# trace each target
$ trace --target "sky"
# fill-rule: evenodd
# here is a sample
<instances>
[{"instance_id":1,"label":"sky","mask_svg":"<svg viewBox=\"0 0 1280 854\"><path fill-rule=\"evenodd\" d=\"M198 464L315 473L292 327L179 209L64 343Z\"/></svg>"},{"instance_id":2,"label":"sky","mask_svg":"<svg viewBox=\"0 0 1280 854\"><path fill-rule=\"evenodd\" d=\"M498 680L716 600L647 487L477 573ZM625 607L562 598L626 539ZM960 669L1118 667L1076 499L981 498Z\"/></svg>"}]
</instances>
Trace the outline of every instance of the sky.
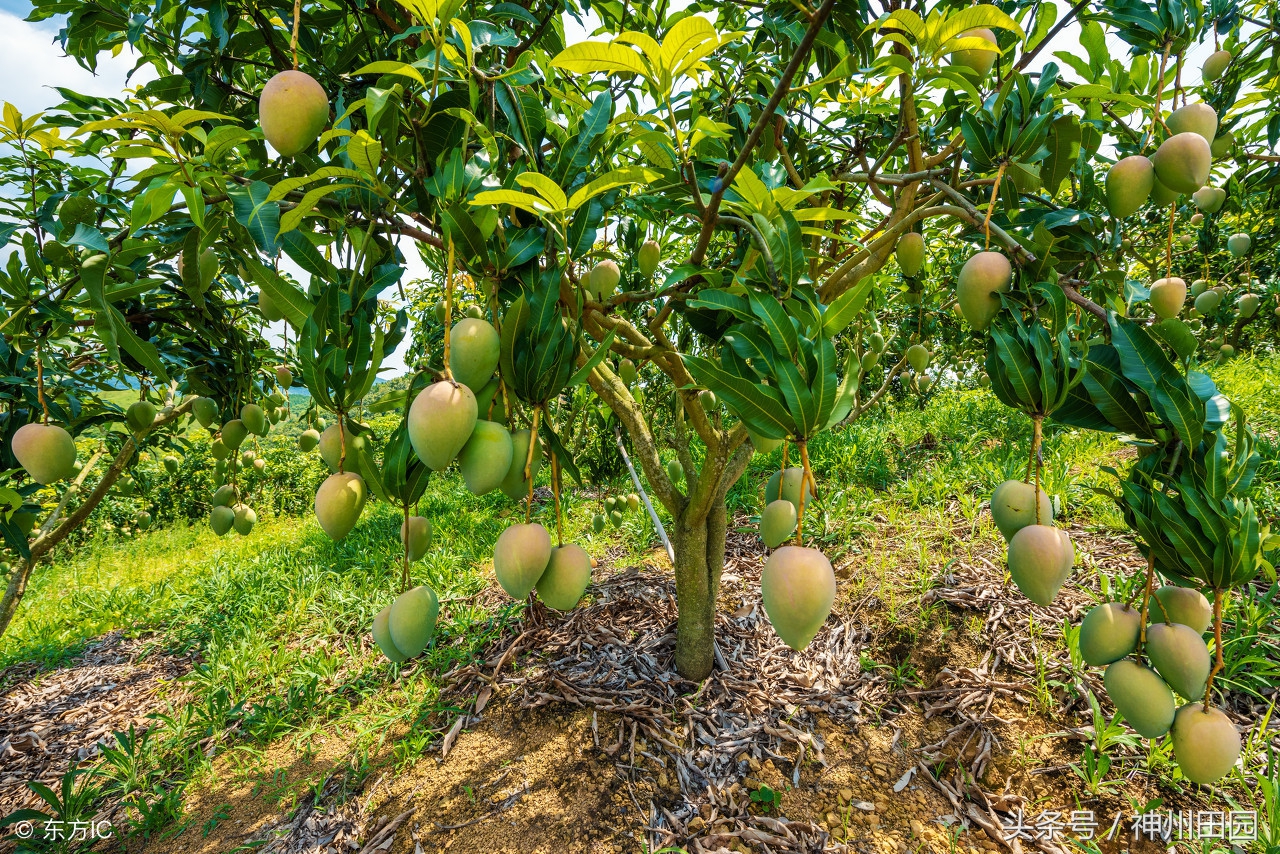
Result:
<instances>
[{"instance_id":1,"label":"sky","mask_svg":"<svg viewBox=\"0 0 1280 854\"><path fill-rule=\"evenodd\" d=\"M128 75L136 60L129 49L116 58L104 53L99 58L98 74L92 74L64 55L55 40L59 25L56 19L35 24L21 20L31 9L26 0L0 0L0 80L5 81L0 100L12 102L26 116L58 101L58 96L52 86L65 86L86 94L119 97L127 86L141 85L155 76L148 66L129 79ZM1082 51L1078 42L1079 27L1072 23L1037 58L1036 67L1053 60L1053 50ZM1213 48L1209 45L1197 45L1189 53L1183 83L1189 85L1199 81L1199 66ZM427 271L410 239L402 239L401 248L408 262L406 281L426 276ZM404 355L412 334L385 363L384 377L396 376L406 371ZM587 30L566 15L566 36L570 44L587 39ZM1113 56L1126 56L1128 47L1114 35L1107 35ZM307 277L287 259L282 259L282 266L302 282ZM283 328L283 321L270 330L269 336L278 342ZM1075 76L1067 69L1063 69L1066 76ZM1059 9L1068 8L1059 0Z\"/></svg>"}]
</instances>

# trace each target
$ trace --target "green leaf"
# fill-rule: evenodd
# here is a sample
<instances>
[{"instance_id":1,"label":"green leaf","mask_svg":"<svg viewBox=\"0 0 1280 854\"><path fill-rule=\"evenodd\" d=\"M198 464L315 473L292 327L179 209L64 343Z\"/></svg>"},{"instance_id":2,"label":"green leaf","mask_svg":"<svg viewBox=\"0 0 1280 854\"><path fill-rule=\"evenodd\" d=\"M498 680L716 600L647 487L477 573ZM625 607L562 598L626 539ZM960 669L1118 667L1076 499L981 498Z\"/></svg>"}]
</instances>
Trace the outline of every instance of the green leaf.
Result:
<instances>
[{"instance_id":1,"label":"green leaf","mask_svg":"<svg viewBox=\"0 0 1280 854\"><path fill-rule=\"evenodd\" d=\"M586 381L593 369L607 357L610 347L615 337L615 331L611 328L599 346L589 359L570 377L565 388L572 388Z\"/></svg>"},{"instance_id":2,"label":"green leaf","mask_svg":"<svg viewBox=\"0 0 1280 854\"><path fill-rule=\"evenodd\" d=\"M577 210L587 201L595 196L615 188L635 184L650 184L660 178L660 173L654 170L634 166L617 169L591 181L576 191L568 200L567 205L570 210Z\"/></svg>"},{"instance_id":3,"label":"green leaf","mask_svg":"<svg viewBox=\"0 0 1280 854\"><path fill-rule=\"evenodd\" d=\"M283 279L278 272L263 265L253 258L246 258L243 265L256 286L268 295L293 328L300 329L306 324L312 312L313 307L309 299L302 291Z\"/></svg>"},{"instance_id":4,"label":"green leaf","mask_svg":"<svg viewBox=\"0 0 1280 854\"><path fill-rule=\"evenodd\" d=\"M726 372L712 361L695 356L685 355L683 360L696 380L711 390L727 403L752 430L768 438L786 438L797 434L796 426L779 393L776 389L747 381Z\"/></svg>"},{"instance_id":5,"label":"green leaf","mask_svg":"<svg viewBox=\"0 0 1280 854\"><path fill-rule=\"evenodd\" d=\"M366 65L352 73L352 76L359 76L371 74L384 75L397 75L407 77L414 80L425 88L426 82L421 73L410 64L393 61L378 61Z\"/></svg>"},{"instance_id":6,"label":"green leaf","mask_svg":"<svg viewBox=\"0 0 1280 854\"><path fill-rule=\"evenodd\" d=\"M527 301L522 293L508 308L504 315L500 335L500 353L499 370L508 387L512 387L516 379L515 366L515 356L516 336L527 322L529 315L529 309Z\"/></svg>"},{"instance_id":7,"label":"green leaf","mask_svg":"<svg viewBox=\"0 0 1280 854\"><path fill-rule=\"evenodd\" d=\"M635 74L649 77L649 68L641 56L635 51L620 44L588 41L569 46L552 60L551 65L556 68L578 74L588 75L594 73L617 74Z\"/></svg>"},{"instance_id":8,"label":"green leaf","mask_svg":"<svg viewBox=\"0 0 1280 854\"><path fill-rule=\"evenodd\" d=\"M463 259L472 264L483 266L489 264L488 248L484 236L465 207L460 202L441 212L441 221L448 238L462 254Z\"/></svg>"},{"instance_id":9,"label":"green leaf","mask_svg":"<svg viewBox=\"0 0 1280 854\"><path fill-rule=\"evenodd\" d=\"M777 370L776 381L797 428L796 437L802 439L807 439L815 435L820 425L818 419L818 409L811 392L794 363L787 361L779 361L776 366Z\"/></svg>"},{"instance_id":10,"label":"green leaf","mask_svg":"<svg viewBox=\"0 0 1280 854\"><path fill-rule=\"evenodd\" d=\"M564 211L570 207L563 190L556 182L547 176L536 172L524 172L517 176L515 180L521 186L533 190L541 196L553 211Z\"/></svg>"},{"instance_id":11,"label":"green leaf","mask_svg":"<svg viewBox=\"0 0 1280 854\"><path fill-rule=\"evenodd\" d=\"M1193 452L1198 446L1203 434L1203 403L1193 397L1182 378L1171 381L1169 377L1161 377L1151 399L1164 420L1171 424L1188 450Z\"/></svg>"},{"instance_id":12,"label":"green leaf","mask_svg":"<svg viewBox=\"0 0 1280 854\"><path fill-rule=\"evenodd\" d=\"M282 235L297 228L305 217L313 213L315 208L324 197L341 190L354 189L357 185L345 184L327 184L308 191L296 205L284 213L279 222L279 233Z\"/></svg>"},{"instance_id":13,"label":"green leaf","mask_svg":"<svg viewBox=\"0 0 1280 854\"><path fill-rule=\"evenodd\" d=\"M1018 403L1017 407L1029 415L1039 412L1041 404L1040 395L1040 385L1033 362L1033 357L1013 330L1007 328L1008 324L997 321L990 329L997 353L1005 369L1005 377Z\"/></svg>"},{"instance_id":14,"label":"green leaf","mask_svg":"<svg viewBox=\"0 0 1280 854\"><path fill-rule=\"evenodd\" d=\"M105 309L100 309L95 320L95 330L104 318L112 325L115 342L155 378L164 384L170 381L155 345L149 341L145 341L138 336L120 311L112 305L106 305Z\"/></svg>"},{"instance_id":15,"label":"green leaf","mask_svg":"<svg viewBox=\"0 0 1280 854\"><path fill-rule=\"evenodd\" d=\"M764 329L775 349L780 356L794 364L799 361L799 347L797 334L790 318L780 303L771 295L764 295L750 289L748 296L753 313Z\"/></svg>"},{"instance_id":16,"label":"green leaf","mask_svg":"<svg viewBox=\"0 0 1280 854\"><path fill-rule=\"evenodd\" d=\"M821 335L826 338L834 338L846 329L849 324L863 309L874 284L873 277L866 277L858 282L854 287L844 292L829 304L823 314Z\"/></svg>"},{"instance_id":17,"label":"green leaf","mask_svg":"<svg viewBox=\"0 0 1280 854\"><path fill-rule=\"evenodd\" d=\"M491 205L510 205L540 218L554 211L541 197L532 194L511 190L501 189L477 193L469 203L474 206Z\"/></svg>"},{"instance_id":18,"label":"green leaf","mask_svg":"<svg viewBox=\"0 0 1280 854\"><path fill-rule=\"evenodd\" d=\"M1094 347L1086 363L1086 372L1082 382L1090 398L1106 420L1119 431L1143 438L1151 438L1153 434L1144 412L1125 387L1122 377L1101 361L1104 352Z\"/></svg>"},{"instance_id":19,"label":"green leaf","mask_svg":"<svg viewBox=\"0 0 1280 854\"><path fill-rule=\"evenodd\" d=\"M834 345L830 340L823 338L814 343L815 375L810 385L810 391L813 397L815 412L814 422L810 426L811 434L825 429L838 402L839 386L836 370L838 363Z\"/></svg>"},{"instance_id":20,"label":"green leaf","mask_svg":"<svg viewBox=\"0 0 1280 854\"><path fill-rule=\"evenodd\" d=\"M109 244L98 228L86 223L77 223L74 233L70 238L62 241L68 245L79 245L91 251L105 253L110 253Z\"/></svg>"},{"instance_id":21,"label":"green leaf","mask_svg":"<svg viewBox=\"0 0 1280 854\"><path fill-rule=\"evenodd\" d=\"M1078 159L1082 134L1078 119L1072 115L1063 115L1054 120L1048 139L1049 156L1042 163L1040 177L1050 199L1055 196Z\"/></svg>"},{"instance_id":22,"label":"green leaf","mask_svg":"<svg viewBox=\"0 0 1280 854\"><path fill-rule=\"evenodd\" d=\"M1191 570L1200 578L1207 579L1212 577L1214 562L1212 556L1212 544L1208 543L1197 533L1199 529L1193 518L1162 491L1156 490L1153 495L1158 512L1164 521L1162 531Z\"/></svg>"},{"instance_id":23,"label":"green leaf","mask_svg":"<svg viewBox=\"0 0 1280 854\"><path fill-rule=\"evenodd\" d=\"M710 288L706 288L697 292L695 298L688 300L685 304L690 308L728 311L740 320L753 322L755 317L751 310L750 302L745 298L727 291Z\"/></svg>"},{"instance_id":24,"label":"green leaf","mask_svg":"<svg viewBox=\"0 0 1280 854\"><path fill-rule=\"evenodd\" d=\"M236 220L247 229L259 248L271 256L278 250L278 241L280 212L278 204L267 200L272 188L262 181L254 181L246 187L228 187L227 194L231 199Z\"/></svg>"},{"instance_id":25,"label":"green leaf","mask_svg":"<svg viewBox=\"0 0 1280 854\"><path fill-rule=\"evenodd\" d=\"M995 155L994 147L985 128L981 126L975 118L968 113L963 113L960 118L962 135L973 159L976 167L980 170L988 170L993 166Z\"/></svg>"},{"instance_id":26,"label":"green leaf","mask_svg":"<svg viewBox=\"0 0 1280 854\"><path fill-rule=\"evenodd\" d=\"M1172 349L1180 359L1189 359L1194 355L1199 347L1199 343L1194 334L1183 320L1175 317L1166 319L1150 326L1150 331Z\"/></svg>"},{"instance_id":27,"label":"green leaf","mask_svg":"<svg viewBox=\"0 0 1280 854\"><path fill-rule=\"evenodd\" d=\"M1176 370L1163 351L1139 325L1110 312L1108 320L1112 333L1112 343L1118 356L1124 376L1149 395L1153 395L1162 377L1176 375Z\"/></svg>"}]
</instances>

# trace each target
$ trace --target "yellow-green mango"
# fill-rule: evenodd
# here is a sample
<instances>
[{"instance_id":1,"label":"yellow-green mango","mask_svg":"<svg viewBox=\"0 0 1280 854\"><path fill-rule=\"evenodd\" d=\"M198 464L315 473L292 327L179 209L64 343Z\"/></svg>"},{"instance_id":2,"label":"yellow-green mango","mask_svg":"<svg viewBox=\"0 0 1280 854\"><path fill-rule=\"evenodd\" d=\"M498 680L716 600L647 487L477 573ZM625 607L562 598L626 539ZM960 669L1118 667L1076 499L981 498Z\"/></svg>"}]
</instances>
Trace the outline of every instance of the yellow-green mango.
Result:
<instances>
[{"instance_id":1,"label":"yellow-green mango","mask_svg":"<svg viewBox=\"0 0 1280 854\"><path fill-rule=\"evenodd\" d=\"M1167 207L1176 202L1181 195L1181 193L1168 187L1162 183L1158 174L1156 174L1153 183L1152 189L1150 195L1150 200L1152 204L1158 207Z\"/></svg>"},{"instance_id":2,"label":"yellow-green mango","mask_svg":"<svg viewBox=\"0 0 1280 854\"><path fill-rule=\"evenodd\" d=\"M216 535L223 536L227 534L231 529L235 521L235 511L228 506L220 505L213 507L210 513L209 520L210 526Z\"/></svg>"},{"instance_id":3,"label":"yellow-green mango","mask_svg":"<svg viewBox=\"0 0 1280 854\"><path fill-rule=\"evenodd\" d=\"M803 469L799 467L789 467L785 471L775 470L766 485L765 492L765 503L769 504L781 498L785 499L798 507L800 502L801 486L803 475ZM808 483L805 490L807 505L815 496L812 483Z\"/></svg>"},{"instance_id":4,"label":"yellow-green mango","mask_svg":"<svg viewBox=\"0 0 1280 854\"><path fill-rule=\"evenodd\" d=\"M1000 53L997 38L994 32L987 28L972 28L959 34L958 39L980 38L991 44L989 48L967 48L950 51L950 61L951 65L966 67L976 72L979 77L985 77L990 71Z\"/></svg>"},{"instance_id":5,"label":"yellow-green mango","mask_svg":"<svg viewBox=\"0 0 1280 854\"><path fill-rule=\"evenodd\" d=\"M329 120L329 107L326 93L317 81L308 74L295 70L287 70L276 74L266 83L260 95L259 108L260 125L267 140L280 155L290 157L302 152L312 145Z\"/></svg>"},{"instance_id":6,"label":"yellow-green mango","mask_svg":"<svg viewBox=\"0 0 1280 854\"><path fill-rule=\"evenodd\" d=\"M156 418L157 410L154 404L146 400L139 400L130 405L126 412L126 422L133 433L141 433L150 428Z\"/></svg>"},{"instance_id":7,"label":"yellow-green mango","mask_svg":"<svg viewBox=\"0 0 1280 854\"><path fill-rule=\"evenodd\" d=\"M1203 103L1194 103L1185 105L1171 112L1165 123L1171 133L1176 135L1181 133L1190 132L1196 133L1203 137L1207 143L1212 143L1216 135L1218 123L1218 117L1216 111L1208 105Z\"/></svg>"},{"instance_id":8,"label":"yellow-green mango","mask_svg":"<svg viewBox=\"0 0 1280 854\"><path fill-rule=\"evenodd\" d=\"M493 562L497 579L505 591L516 600L525 599L541 577L550 559L552 547L549 534L543 526L537 523L524 523L510 526L500 535L495 545Z\"/></svg>"},{"instance_id":9,"label":"yellow-green mango","mask_svg":"<svg viewBox=\"0 0 1280 854\"><path fill-rule=\"evenodd\" d=\"M513 443L511 434L505 426L491 421L478 420L469 439L458 455L459 468L469 491L476 495L482 495L501 487L510 469L513 461Z\"/></svg>"},{"instance_id":10,"label":"yellow-green mango","mask_svg":"<svg viewBox=\"0 0 1280 854\"><path fill-rule=\"evenodd\" d=\"M1151 159L1156 176L1165 187L1180 194L1193 193L1205 184L1211 171L1212 157L1209 141L1198 132L1190 131L1173 134L1161 144Z\"/></svg>"},{"instance_id":11,"label":"yellow-green mango","mask_svg":"<svg viewBox=\"0 0 1280 854\"><path fill-rule=\"evenodd\" d=\"M321 436L319 432L313 428L308 428L299 435L298 442L299 450L307 454L318 446Z\"/></svg>"},{"instance_id":12,"label":"yellow-green mango","mask_svg":"<svg viewBox=\"0 0 1280 854\"><path fill-rule=\"evenodd\" d=\"M425 649L435 635L439 606L438 597L432 588L422 585L406 591L398 596L390 607L387 619L388 634L395 649L407 658L415 657Z\"/></svg>"},{"instance_id":13,"label":"yellow-green mango","mask_svg":"<svg viewBox=\"0 0 1280 854\"><path fill-rule=\"evenodd\" d=\"M791 501L784 499L779 499L768 503L761 514L760 527L761 538L766 546L771 549L776 548L791 537L797 527L797 507Z\"/></svg>"},{"instance_id":14,"label":"yellow-green mango","mask_svg":"<svg viewBox=\"0 0 1280 854\"><path fill-rule=\"evenodd\" d=\"M918 373L924 371L928 364L931 358L931 353L922 345L917 343L909 346L905 354L908 362L914 371Z\"/></svg>"},{"instance_id":15,"label":"yellow-green mango","mask_svg":"<svg viewBox=\"0 0 1280 854\"><path fill-rule=\"evenodd\" d=\"M19 428L14 434L11 441L11 449L19 465L38 483L48 485L73 476L75 472L76 448L74 440L69 432L57 425L36 423L28 423Z\"/></svg>"},{"instance_id":16,"label":"yellow-green mango","mask_svg":"<svg viewBox=\"0 0 1280 854\"><path fill-rule=\"evenodd\" d=\"M434 471L441 471L450 465L470 437L477 420L476 398L466 385L459 385L446 381L440 381L425 388L418 394L410 408L408 419L408 430L411 443L417 455L426 466Z\"/></svg>"},{"instance_id":17,"label":"yellow-green mango","mask_svg":"<svg viewBox=\"0 0 1280 854\"><path fill-rule=\"evenodd\" d=\"M1104 673L1104 686L1109 697L1116 708L1133 729L1146 738L1160 738L1168 732L1174 720L1175 704L1173 695L1169 688L1156 672L1126 657L1110 664Z\"/></svg>"},{"instance_id":18,"label":"yellow-green mango","mask_svg":"<svg viewBox=\"0 0 1280 854\"><path fill-rule=\"evenodd\" d=\"M1151 161L1143 155L1133 155L1121 159L1110 168L1105 179L1105 187L1108 210L1114 218L1121 219L1131 215L1140 209L1150 197L1154 186L1155 174Z\"/></svg>"},{"instance_id":19,"label":"yellow-green mango","mask_svg":"<svg viewBox=\"0 0 1280 854\"><path fill-rule=\"evenodd\" d=\"M239 419L233 419L222 426L220 437L223 443L230 451L237 451L248 436L247 426Z\"/></svg>"},{"instance_id":20,"label":"yellow-green mango","mask_svg":"<svg viewBox=\"0 0 1280 854\"><path fill-rule=\"evenodd\" d=\"M450 353L449 366L454 379L466 386L474 393L483 389L493 375L498 366L501 343L499 335L491 323L483 319L466 317L456 323L450 332Z\"/></svg>"},{"instance_id":21,"label":"yellow-green mango","mask_svg":"<svg viewBox=\"0 0 1280 854\"><path fill-rule=\"evenodd\" d=\"M1166 277L1157 280L1150 286L1149 303L1156 316L1162 320L1176 317L1181 311L1187 295L1187 286L1185 281L1178 277Z\"/></svg>"},{"instance_id":22,"label":"yellow-green mango","mask_svg":"<svg viewBox=\"0 0 1280 854\"><path fill-rule=\"evenodd\" d=\"M642 244L637 254L637 266L641 276L647 279L653 276L656 271L661 259L661 248L657 241L649 239Z\"/></svg>"},{"instance_id":23,"label":"yellow-green mango","mask_svg":"<svg viewBox=\"0 0 1280 854\"><path fill-rule=\"evenodd\" d=\"M1176 623L1155 622L1148 626L1146 632L1146 652L1151 663L1173 690L1181 696L1189 700L1203 695L1211 667L1210 653L1201 635L1191 627Z\"/></svg>"},{"instance_id":24,"label":"yellow-green mango","mask_svg":"<svg viewBox=\"0 0 1280 854\"><path fill-rule=\"evenodd\" d=\"M238 534L245 536L250 534L256 522L256 512L250 507L243 504L237 504L232 507L233 515L233 526Z\"/></svg>"},{"instance_id":25,"label":"yellow-green mango","mask_svg":"<svg viewBox=\"0 0 1280 854\"><path fill-rule=\"evenodd\" d=\"M1230 719L1219 709L1211 707L1206 710L1201 702L1191 702L1179 709L1172 725L1172 739L1174 756L1184 776L1193 782L1206 785L1216 782L1228 773L1237 762L1242 748L1241 737Z\"/></svg>"},{"instance_id":26,"label":"yellow-green mango","mask_svg":"<svg viewBox=\"0 0 1280 854\"><path fill-rule=\"evenodd\" d=\"M922 267L925 254L925 244L922 234L915 232L908 232L900 237L897 241L895 249L896 258L903 275L907 277L915 277Z\"/></svg>"},{"instance_id":27,"label":"yellow-green mango","mask_svg":"<svg viewBox=\"0 0 1280 854\"><path fill-rule=\"evenodd\" d=\"M258 404L250 403L244 405L241 410L240 418L249 432L258 435L264 435L267 431L267 420L264 410Z\"/></svg>"},{"instance_id":28,"label":"yellow-green mango","mask_svg":"<svg viewBox=\"0 0 1280 854\"><path fill-rule=\"evenodd\" d=\"M1051 525L1033 524L1019 529L1009 541L1007 558L1010 573L1014 582L1027 598L1041 606L1050 604L1069 575L1075 559L1074 547L1065 532Z\"/></svg>"},{"instance_id":29,"label":"yellow-green mango","mask_svg":"<svg viewBox=\"0 0 1280 854\"><path fill-rule=\"evenodd\" d=\"M1078 642L1081 656L1088 665L1101 666L1113 663L1133 653L1138 644L1141 627L1141 612L1121 602L1109 602L1096 606L1090 610L1081 623Z\"/></svg>"},{"instance_id":30,"label":"yellow-green mango","mask_svg":"<svg viewBox=\"0 0 1280 854\"><path fill-rule=\"evenodd\" d=\"M577 544L566 544L552 550L545 568L536 584L537 596L549 607L562 611L572 610L577 605L591 580L591 557Z\"/></svg>"},{"instance_id":31,"label":"yellow-green mango","mask_svg":"<svg viewBox=\"0 0 1280 854\"><path fill-rule=\"evenodd\" d=\"M372 628L372 636L376 645L386 658L394 663L401 663L408 658L397 649L389 634L388 619L391 606L387 605L374 617Z\"/></svg>"},{"instance_id":32,"label":"yellow-green mango","mask_svg":"<svg viewBox=\"0 0 1280 854\"><path fill-rule=\"evenodd\" d=\"M781 639L793 650L800 651L807 647L830 613L836 593L836 581L833 569L827 558L817 549L795 546L785 546L773 552L766 562L761 575L761 596L766 615Z\"/></svg>"},{"instance_id":33,"label":"yellow-green mango","mask_svg":"<svg viewBox=\"0 0 1280 854\"><path fill-rule=\"evenodd\" d=\"M413 515L407 517L402 523L400 531L401 543L405 548L409 561L419 561L428 551L432 535L432 529L429 519L423 516Z\"/></svg>"},{"instance_id":34,"label":"yellow-green mango","mask_svg":"<svg viewBox=\"0 0 1280 854\"><path fill-rule=\"evenodd\" d=\"M1216 213L1221 209L1227 198L1226 189L1205 185L1192 194L1193 202L1199 210L1211 214Z\"/></svg>"},{"instance_id":35,"label":"yellow-green mango","mask_svg":"<svg viewBox=\"0 0 1280 854\"><path fill-rule=\"evenodd\" d=\"M209 428L216 423L220 413L217 403L213 399L205 397L198 397L193 401L191 410L197 421L205 428Z\"/></svg>"},{"instance_id":36,"label":"yellow-green mango","mask_svg":"<svg viewBox=\"0 0 1280 854\"><path fill-rule=\"evenodd\" d=\"M1188 626L1201 636L1208 628L1212 620L1212 607L1209 601L1199 590L1175 585L1165 585L1155 591L1154 596L1158 602L1152 601L1147 609L1150 622L1164 622L1166 617L1171 622Z\"/></svg>"},{"instance_id":37,"label":"yellow-green mango","mask_svg":"<svg viewBox=\"0 0 1280 854\"><path fill-rule=\"evenodd\" d=\"M344 538L355 526L363 509L367 496L366 486L362 478L353 472L343 472L330 475L321 485L315 497L315 513L320 526L329 538L336 541Z\"/></svg>"},{"instance_id":38,"label":"yellow-green mango","mask_svg":"<svg viewBox=\"0 0 1280 854\"><path fill-rule=\"evenodd\" d=\"M1046 492L1033 484L1011 479L1003 482L997 486L990 500L990 507L994 523L1008 542L1021 528L1038 523L1048 525L1054 521L1053 504Z\"/></svg>"},{"instance_id":39,"label":"yellow-green mango","mask_svg":"<svg viewBox=\"0 0 1280 854\"><path fill-rule=\"evenodd\" d=\"M957 298L962 315L975 331L984 331L1001 309L1000 293L1009 292L1013 275L1011 264L1000 252L984 251L975 254L966 261L959 274L957 284Z\"/></svg>"},{"instance_id":40,"label":"yellow-green mango","mask_svg":"<svg viewBox=\"0 0 1280 854\"><path fill-rule=\"evenodd\" d=\"M520 501L528 496L529 488L529 480L525 478L525 467L528 460L530 432L527 428L512 432L511 439L513 452L508 470L500 485L501 490L506 496L514 501ZM541 439L536 438L533 459L530 468L531 478L536 478L542 464L542 452Z\"/></svg>"},{"instance_id":41,"label":"yellow-green mango","mask_svg":"<svg viewBox=\"0 0 1280 854\"><path fill-rule=\"evenodd\" d=\"M1202 78L1208 82L1216 82L1226 71L1233 57L1232 53L1227 50L1217 50L1206 58L1202 66Z\"/></svg>"}]
</instances>

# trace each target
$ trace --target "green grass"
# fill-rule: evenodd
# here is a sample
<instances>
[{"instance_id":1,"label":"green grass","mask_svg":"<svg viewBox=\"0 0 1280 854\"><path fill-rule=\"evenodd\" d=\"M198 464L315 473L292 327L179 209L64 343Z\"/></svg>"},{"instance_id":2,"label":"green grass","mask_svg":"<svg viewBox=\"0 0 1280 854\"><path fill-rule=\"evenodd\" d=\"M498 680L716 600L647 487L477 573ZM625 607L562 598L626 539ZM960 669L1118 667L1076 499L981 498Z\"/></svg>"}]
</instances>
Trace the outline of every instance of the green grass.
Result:
<instances>
[{"instance_id":1,"label":"green grass","mask_svg":"<svg viewBox=\"0 0 1280 854\"><path fill-rule=\"evenodd\" d=\"M131 798L138 833L172 832L181 822L183 787L210 774L209 740L235 752L238 764L254 772L266 745L290 737L302 750L320 730L342 730L363 758L389 750L396 763L411 764L439 733L439 675L474 656L520 613L521 604L484 608L475 597L490 581L488 562L498 533L523 513L499 493L477 499L453 475L434 478L418 509L434 526L432 551L412 568L413 582L431 584L445 603L437 641L421 659L398 673L372 646L367 635L374 615L392 600L400 580L399 512L374 504L348 539L334 544L318 530L304 496L291 503L303 516L262 514L252 536L217 538L203 523L170 525L132 538L100 531L39 569L12 628L0 641L0 668L23 660L58 665L103 632L154 633L156 649L197 653L197 666L184 681L190 699L167 710L147 736L122 736L91 785ZM1024 472L1031 425L980 390L947 390L933 395L922 409L911 400L815 439L809 450L821 490L813 531L832 555L853 551L883 523L909 533L891 550L867 549L865 575L846 582L859 590L874 586L887 615L907 639L948 632L953 616L942 607L919 608L919 597L936 583L938 549L971 549L970 543L952 543L952 525L961 517L976 537L998 538L978 511L996 483ZM1092 487L1115 488L1103 465L1123 465L1124 447L1114 437L1050 427L1045 439L1045 486L1064 502L1067 517L1110 531L1122 525L1114 505ZM624 567L649 556L657 545L645 513L628 513L620 529L590 534L591 515L603 511L602 497L635 491L628 479L565 495L565 538ZM1238 361L1214 369L1225 391L1250 411L1268 457L1259 475L1262 507L1275 509L1280 357ZM1232 609L1230 681L1235 688L1259 692L1280 673L1273 625L1277 611L1262 595ZM763 482L782 460L779 452L758 456L729 497L733 511L755 514ZM874 665L905 685L919 678L909 660ZM293 450L277 441L269 470L284 469ZM314 478L318 473L301 467L284 473L290 479ZM536 516L552 529L551 507L542 506Z\"/></svg>"}]
</instances>

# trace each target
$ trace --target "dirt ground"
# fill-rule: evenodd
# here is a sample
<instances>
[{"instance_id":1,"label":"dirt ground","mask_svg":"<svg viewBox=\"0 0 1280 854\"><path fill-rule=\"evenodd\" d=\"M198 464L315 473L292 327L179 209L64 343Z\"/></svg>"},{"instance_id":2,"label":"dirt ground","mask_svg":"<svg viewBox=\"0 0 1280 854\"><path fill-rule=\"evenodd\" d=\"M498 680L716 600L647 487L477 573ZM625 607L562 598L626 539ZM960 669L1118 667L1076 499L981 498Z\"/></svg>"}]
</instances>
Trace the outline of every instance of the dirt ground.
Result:
<instances>
[{"instance_id":1,"label":"dirt ground","mask_svg":"<svg viewBox=\"0 0 1280 854\"><path fill-rule=\"evenodd\" d=\"M127 844L129 852L262 852L266 854L415 854L441 851L528 854L655 852L906 852L1069 851L1063 832L1074 811L1091 811L1097 851L1165 852L1167 845L1133 838L1132 812L1157 797L1167 809L1226 809L1207 790L1158 788L1136 754L1118 762L1104 791L1092 796L1074 772L1092 722L1070 669L1059 639L1063 620L1077 621L1089 597L1068 589L1050 609L1035 608L1007 587L990 543L954 556L910 614L938 609L906 630L905 616L870 589L849 584L826 626L804 654L779 645L758 606L759 554L749 537L733 535L717 617L722 666L702 685L687 684L669 670L675 612L669 570L661 562L602 576L588 601L566 617L532 610L519 636L499 639L486 661L449 675L452 704L468 710L414 762L393 755L398 733L388 733L381 753L358 755L355 735L331 729L305 741L285 737L264 751L229 750L186 790L181 831ZM36 684L69 686L84 696L111 695L115 670L75 670L101 666L97 653ZM1138 560L1123 540L1073 530L1082 561L1114 566ZM869 547L847 556L837 570L844 580L859 576L875 551ZM164 689L134 690L131 720ZM23 681L9 678L0 701L14 707ZM1056 810L1061 821L1053 837L1033 826ZM68 748L94 742L88 730L61 738ZM1019 813L1029 828L1021 839L1009 837ZM176 668L181 665L158 657L151 669Z\"/></svg>"}]
</instances>

